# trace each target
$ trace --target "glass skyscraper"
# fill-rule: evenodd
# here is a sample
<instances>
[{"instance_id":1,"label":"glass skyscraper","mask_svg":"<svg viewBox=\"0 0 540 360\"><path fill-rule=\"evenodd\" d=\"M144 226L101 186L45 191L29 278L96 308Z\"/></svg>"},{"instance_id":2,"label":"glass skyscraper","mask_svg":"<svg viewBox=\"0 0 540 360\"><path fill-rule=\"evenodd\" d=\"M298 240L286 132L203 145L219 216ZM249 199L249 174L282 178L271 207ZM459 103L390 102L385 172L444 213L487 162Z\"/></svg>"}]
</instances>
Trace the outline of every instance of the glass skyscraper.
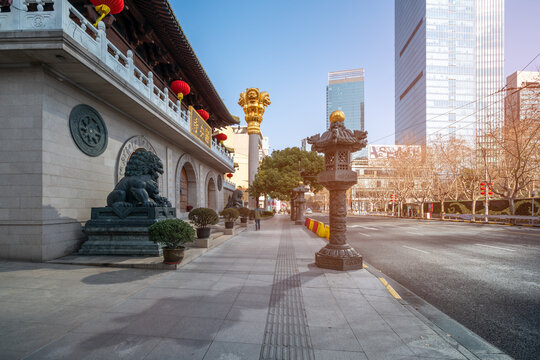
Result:
<instances>
[{"instance_id":1,"label":"glass skyscraper","mask_svg":"<svg viewBox=\"0 0 540 360\"><path fill-rule=\"evenodd\" d=\"M395 0L395 116L396 144L413 144L428 145L436 140L457 137L467 140L472 145L482 143L482 132L492 126L502 123L504 106L502 89L504 85L504 0Z\"/></svg>"},{"instance_id":2,"label":"glass skyscraper","mask_svg":"<svg viewBox=\"0 0 540 360\"><path fill-rule=\"evenodd\" d=\"M344 112L345 116L345 125L348 129L355 130L364 130L364 68L333 72L328 73L327 98L327 109L326 124L329 129L329 117L332 112L336 110L340 110Z\"/></svg>"}]
</instances>

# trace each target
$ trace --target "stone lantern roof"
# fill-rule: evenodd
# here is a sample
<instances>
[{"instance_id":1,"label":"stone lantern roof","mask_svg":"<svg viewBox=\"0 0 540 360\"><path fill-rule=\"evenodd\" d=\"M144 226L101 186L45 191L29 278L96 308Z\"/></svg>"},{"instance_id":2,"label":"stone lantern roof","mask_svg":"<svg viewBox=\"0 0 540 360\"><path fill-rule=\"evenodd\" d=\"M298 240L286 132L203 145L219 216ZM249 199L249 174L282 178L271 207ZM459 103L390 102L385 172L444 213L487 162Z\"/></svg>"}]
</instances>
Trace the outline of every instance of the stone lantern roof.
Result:
<instances>
[{"instance_id":1,"label":"stone lantern roof","mask_svg":"<svg viewBox=\"0 0 540 360\"><path fill-rule=\"evenodd\" d=\"M325 132L322 135L318 134L307 138L308 143L312 145L312 150L323 153L338 149L353 152L361 149L367 147L367 133L364 131L355 130L353 131L346 128L344 124L345 115L340 111L334 111L330 117L330 128Z\"/></svg>"}]
</instances>

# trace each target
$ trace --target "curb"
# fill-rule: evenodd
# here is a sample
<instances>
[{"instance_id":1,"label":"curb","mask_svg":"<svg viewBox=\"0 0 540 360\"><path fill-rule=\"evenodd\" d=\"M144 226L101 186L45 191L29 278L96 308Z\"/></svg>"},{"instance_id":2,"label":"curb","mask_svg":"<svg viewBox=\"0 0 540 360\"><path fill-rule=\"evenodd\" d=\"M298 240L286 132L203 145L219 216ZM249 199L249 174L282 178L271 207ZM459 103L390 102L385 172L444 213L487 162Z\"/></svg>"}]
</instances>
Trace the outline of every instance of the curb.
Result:
<instances>
[{"instance_id":1,"label":"curb","mask_svg":"<svg viewBox=\"0 0 540 360\"><path fill-rule=\"evenodd\" d=\"M413 218L403 217L396 217L380 215L356 215L359 216L368 216L386 218L390 218L405 219L419 221L424 221L431 222L429 221L449 222L468 223L478 225L500 225L511 226L534 227L539 227L540 229L540 224L519 224L505 223L489 221L488 222L476 221L467 220L449 219L432 218L430 219Z\"/></svg>"}]
</instances>

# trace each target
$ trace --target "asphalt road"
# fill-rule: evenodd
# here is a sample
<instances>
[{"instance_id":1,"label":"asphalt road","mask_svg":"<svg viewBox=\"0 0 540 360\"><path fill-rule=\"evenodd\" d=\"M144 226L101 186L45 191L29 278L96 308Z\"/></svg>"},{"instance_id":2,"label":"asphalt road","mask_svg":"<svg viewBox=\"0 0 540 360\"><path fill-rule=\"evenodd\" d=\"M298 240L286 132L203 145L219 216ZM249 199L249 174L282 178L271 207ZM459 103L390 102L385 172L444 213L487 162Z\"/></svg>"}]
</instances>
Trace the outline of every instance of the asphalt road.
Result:
<instances>
[{"instance_id":1,"label":"asphalt road","mask_svg":"<svg viewBox=\"0 0 540 360\"><path fill-rule=\"evenodd\" d=\"M540 228L518 227L498 225L487 225L361 216L348 217L348 242L362 254L365 261L426 301L516 359L540 359ZM327 222L327 216L313 215L318 219Z\"/></svg>"}]
</instances>

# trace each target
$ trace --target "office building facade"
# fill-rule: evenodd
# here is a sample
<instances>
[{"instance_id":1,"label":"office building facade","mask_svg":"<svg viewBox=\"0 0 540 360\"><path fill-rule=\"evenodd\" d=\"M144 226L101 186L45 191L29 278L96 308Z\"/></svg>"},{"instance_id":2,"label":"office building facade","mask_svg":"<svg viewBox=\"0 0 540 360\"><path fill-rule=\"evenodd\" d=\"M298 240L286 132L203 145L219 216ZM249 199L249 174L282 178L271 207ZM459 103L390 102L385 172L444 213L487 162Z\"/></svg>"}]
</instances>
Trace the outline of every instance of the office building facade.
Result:
<instances>
[{"instance_id":1,"label":"office building facade","mask_svg":"<svg viewBox=\"0 0 540 360\"><path fill-rule=\"evenodd\" d=\"M339 110L343 111L345 115L345 125L348 129L355 130L364 130L364 68L333 72L328 73L327 98L327 104L326 125L328 129L330 125L329 118L330 114L334 111Z\"/></svg>"},{"instance_id":2,"label":"office building facade","mask_svg":"<svg viewBox=\"0 0 540 360\"><path fill-rule=\"evenodd\" d=\"M435 141L455 137L465 139L472 145L483 144L483 133L493 126L502 124L504 113L503 95L504 77L504 0L449 0L403 1L395 1L395 118L396 144L411 144L428 145Z\"/></svg>"}]
</instances>

